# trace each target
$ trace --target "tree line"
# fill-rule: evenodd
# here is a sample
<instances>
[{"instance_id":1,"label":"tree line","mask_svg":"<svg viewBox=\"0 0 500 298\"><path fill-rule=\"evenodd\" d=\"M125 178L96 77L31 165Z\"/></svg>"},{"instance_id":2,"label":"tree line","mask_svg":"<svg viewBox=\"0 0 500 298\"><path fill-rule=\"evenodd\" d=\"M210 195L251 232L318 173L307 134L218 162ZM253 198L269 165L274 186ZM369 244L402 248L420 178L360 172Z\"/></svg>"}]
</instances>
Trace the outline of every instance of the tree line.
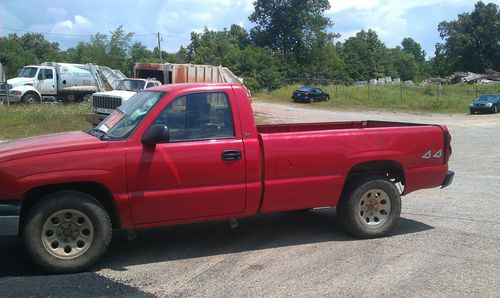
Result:
<instances>
[{"instance_id":1,"label":"tree line","mask_svg":"<svg viewBox=\"0 0 500 298\"><path fill-rule=\"evenodd\" d=\"M274 88L280 86L285 78L316 78L346 81L359 81L386 76L399 77L403 80L419 81L432 76L444 76L456 71L482 72L487 69L500 70L500 11L497 4L477 2L473 11L458 15L456 20L441 22L437 29L443 42L436 44L435 56L429 59L420 44L410 37L404 38L399 45L393 48L387 47L373 30L363 30L341 42L336 41L340 36L332 31L334 25L331 19L324 15L330 8L330 2L326 0L255 0L253 13L248 18L256 25L248 30L236 24L219 31L205 29L202 33L192 32L189 44L174 53L162 52L164 61L175 63L185 63L223 65L245 79L245 83L252 91L265 87ZM13 77L21 66L48 61L79 63L93 63L118 69L130 76L134 62L159 62L159 49L150 50L140 42L133 42L134 34L127 32L120 26L108 34L97 33L87 42L81 41L74 47L62 51L57 43L49 41L40 33L12 34L0 38L0 62L7 66L7 77Z\"/></svg>"}]
</instances>

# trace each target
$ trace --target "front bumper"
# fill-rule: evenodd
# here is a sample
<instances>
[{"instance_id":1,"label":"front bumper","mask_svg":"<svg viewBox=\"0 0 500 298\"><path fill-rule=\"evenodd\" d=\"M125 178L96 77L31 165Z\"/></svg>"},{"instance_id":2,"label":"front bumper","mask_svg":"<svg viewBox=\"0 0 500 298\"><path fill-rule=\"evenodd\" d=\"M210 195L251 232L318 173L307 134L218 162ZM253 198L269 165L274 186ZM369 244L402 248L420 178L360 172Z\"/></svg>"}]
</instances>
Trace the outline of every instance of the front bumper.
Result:
<instances>
[{"instance_id":1,"label":"front bumper","mask_svg":"<svg viewBox=\"0 0 500 298\"><path fill-rule=\"evenodd\" d=\"M441 186L441 188L444 188L452 184L454 177L454 172L452 171L448 171L448 173L445 178Z\"/></svg>"},{"instance_id":2,"label":"front bumper","mask_svg":"<svg viewBox=\"0 0 500 298\"><path fill-rule=\"evenodd\" d=\"M470 111L473 112L482 112L493 113L495 108L494 106L490 107L482 106L472 106L474 107L470 107Z\"/></svg>"},{"instance_id":3,"label":"front bumper","mask_svg":"<svg viewBox=\"0 0 500 298\"><path fill-rule=\"evenodd\" d=\"M21 211L20 205L15 203L9 204L3 202L0 206L0 236L17 236L19 233L20 209Z\"/></svg>"},{"instance_id":4,"label":"front bumper","mask_svg":"<svg viewBox=\"0 0 500 298\"><path fill-rule=\"evenodd\" d=\"M98 114L92 113L87 113L86 116L86 121L90 123L94 126L95 126L99 125L102 121L108 117L109 115Z\"/></svg>"},{"instance_id":5,"label":"front bumper","mask_svg":"<svg viewBox=\"0 0 500 298\"><path fill-rule=\"evenodd\" d=\"M10 94L8 103L19 103L21 101L21 97L11 95ZM2 93L1 95L0 93L0 102L3 102L7 103L7 98L5 94L6 93Z\"/></svg>"}]
</instances>

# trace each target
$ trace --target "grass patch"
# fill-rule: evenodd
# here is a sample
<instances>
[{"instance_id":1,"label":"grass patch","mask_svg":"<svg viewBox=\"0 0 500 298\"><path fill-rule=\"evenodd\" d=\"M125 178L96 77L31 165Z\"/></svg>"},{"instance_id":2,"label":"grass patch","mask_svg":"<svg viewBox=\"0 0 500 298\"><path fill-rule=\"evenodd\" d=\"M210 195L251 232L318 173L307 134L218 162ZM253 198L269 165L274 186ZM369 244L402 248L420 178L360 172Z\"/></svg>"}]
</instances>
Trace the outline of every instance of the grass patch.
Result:
<instances>
[{"instance_id":1,"label":"grass patch","mask_svg":"<svg viewBox=\"0 0 500 298\"><path fill-rule=\"evenodd\" d=\"M320 105L320 107L329 108L381 109L442 113L467 113L469 110L469 103L480 94L496 93L500 93L500 84L488 85L450 85L438 86L434 85L422 86L410 86L401 84L393 86L340 86L334 85L324 86L320 86L324 91L330 94L331 100ZM299 88L299 85L291 85L272 91L269 95L257 94L255 98L270 101L292 102L291 97L292 92Z\"/></svg>"},{"instance_id":2,"label":"grass patch","mask_svg":"<svg viewBox=\"0 0 500 298\"><path fill-rule=\"evenodd\" d=\"M38 135L44 134L78 130L89 130L92 125L85 120L85 114L91 111L91 103L57 104L41 104L27 105L13 104L9 106L0 104L0 139L13 139Z\"/></svg>"}]
</instances>

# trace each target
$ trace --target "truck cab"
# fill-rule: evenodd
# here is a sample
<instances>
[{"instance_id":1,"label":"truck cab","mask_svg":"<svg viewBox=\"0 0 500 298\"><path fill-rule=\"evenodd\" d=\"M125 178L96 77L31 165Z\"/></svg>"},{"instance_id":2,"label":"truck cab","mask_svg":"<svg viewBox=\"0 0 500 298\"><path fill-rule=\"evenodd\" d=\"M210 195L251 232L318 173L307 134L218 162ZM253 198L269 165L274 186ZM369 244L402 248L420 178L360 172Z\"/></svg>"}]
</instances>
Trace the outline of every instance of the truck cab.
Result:
<instances>
[{"instance_id":1,"label":"truck cab","mask_svg":"<svg viewBox=\"0 0 500 298\"><path fill-rule=\"evenodd\" d=\"M41 100L43 95L53 95L57 94L57 81L55 68L51 66L42 66L30 65L22 68L17 77L7 80L7 86L0 87L0 100L6 101L6 90L9 89L9 101L15 103L33 103Z\"/></svg>"}]
</instances>

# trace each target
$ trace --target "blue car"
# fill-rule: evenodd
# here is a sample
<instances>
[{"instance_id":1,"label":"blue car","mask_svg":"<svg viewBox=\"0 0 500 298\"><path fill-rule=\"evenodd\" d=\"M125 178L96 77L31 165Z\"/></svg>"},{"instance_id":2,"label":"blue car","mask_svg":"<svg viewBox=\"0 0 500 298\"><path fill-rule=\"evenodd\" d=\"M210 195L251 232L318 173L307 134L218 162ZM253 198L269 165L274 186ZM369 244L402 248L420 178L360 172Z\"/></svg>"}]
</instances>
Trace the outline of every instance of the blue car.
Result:
<instances>
[{"instance_id":1,"label":"blue car","mask_svg":"<svg viewBox=\"0 0 500 298\"><path fill-rule=\"evenodd\" d=\"M324 92L319 88L318 88L311 86L304 86L294 91L291 97L292 98L294 102L299 102L312 103L316 101L328 101L330 98L329 94Z\"/></svg>"},{"instance_id":2,"label":"blue car","mask_svg":"<svg viewBox=\"0 0 500 298\"><path fill-rule=\"evenodd\" d=\"M496 94L483 94L485 95L481 95L472 102L469 106L470 112L471 114L475 114L477 112L483 112L496 113L499 111L500 107L500 95Z\"/></svg>"}]
</instances>

